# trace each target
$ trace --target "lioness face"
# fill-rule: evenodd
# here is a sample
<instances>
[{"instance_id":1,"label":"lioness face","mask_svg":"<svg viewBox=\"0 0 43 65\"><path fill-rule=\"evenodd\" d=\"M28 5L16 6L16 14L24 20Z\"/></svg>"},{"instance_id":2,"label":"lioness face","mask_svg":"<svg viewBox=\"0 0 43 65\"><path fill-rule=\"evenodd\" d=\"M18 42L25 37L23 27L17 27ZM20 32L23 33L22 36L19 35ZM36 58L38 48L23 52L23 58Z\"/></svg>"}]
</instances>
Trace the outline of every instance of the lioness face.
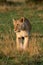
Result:
<instances>
[{"instance_id":1,"label":"lioness face","mask_svg":"<svg viewBox=\"0 0 43 65\"><path fill-rule=\"evenodd\" d=\"M13 18L14 30L15 32L18 31L18 25L19 27L17 20L14 20Z\"/></svg>"},{"instance_id":2,"label":"lioness face","mask_svg":"<svg viewBox=\"0 0 43 65\"><path fill-rule=\"evenodd\" d=\"M20 32L22 24L23 24L23 17L22 19L16 20L13 19L14 29L15 32Z\"/></svg>"}]
</instances>

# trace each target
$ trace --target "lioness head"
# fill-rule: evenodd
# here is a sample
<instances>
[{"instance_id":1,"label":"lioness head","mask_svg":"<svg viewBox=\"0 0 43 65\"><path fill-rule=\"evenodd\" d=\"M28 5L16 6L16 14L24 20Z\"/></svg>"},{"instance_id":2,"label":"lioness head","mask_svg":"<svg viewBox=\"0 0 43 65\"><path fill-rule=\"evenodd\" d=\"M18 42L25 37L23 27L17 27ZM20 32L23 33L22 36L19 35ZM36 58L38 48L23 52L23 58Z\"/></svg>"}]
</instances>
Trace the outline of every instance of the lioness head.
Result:
<instances>
[{"instance_id":1,"label":"lioness head","mask_svg":"<svg viewBox=\"0 0 43 65\"><path fill-rule=\"evenodd\" d=\"M30 31L31 30L31 26L30 22L27 18L23 17L19 18L21 19L15 20L13 18L14 30L16 32L20 32L21 30Z\"/></svg>"}]
</instances>

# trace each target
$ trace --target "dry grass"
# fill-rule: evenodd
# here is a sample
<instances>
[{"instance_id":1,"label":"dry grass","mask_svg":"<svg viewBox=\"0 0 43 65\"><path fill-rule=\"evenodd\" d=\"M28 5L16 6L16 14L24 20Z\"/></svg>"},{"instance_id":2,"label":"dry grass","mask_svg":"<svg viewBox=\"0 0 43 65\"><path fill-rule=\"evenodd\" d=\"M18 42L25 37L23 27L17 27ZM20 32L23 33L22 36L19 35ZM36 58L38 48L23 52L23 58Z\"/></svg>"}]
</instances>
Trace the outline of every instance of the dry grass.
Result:
<instances>
[{"instance_id":1,"label":"dry grass","mask_svg":"<svg viewBox=\"0 0 43 65\"><path fill-rule=\"evenodd\" d=\"M2 52L6 55L12 55L12 57L17 50L16 49L15 42L12 37L8 36L10 35L4 35L3 33L3 41L1 38L0 43L0 52ZM29 48L27 50L31 56L37 54L38 54L42 52L41 46L38 44L43 43L43 38L37 37L35 36L38 34L34 33L34 36L30 38L29 43ZM1 35L1 37L2 37L2 36Z\"/></svg>"}]
</instances>

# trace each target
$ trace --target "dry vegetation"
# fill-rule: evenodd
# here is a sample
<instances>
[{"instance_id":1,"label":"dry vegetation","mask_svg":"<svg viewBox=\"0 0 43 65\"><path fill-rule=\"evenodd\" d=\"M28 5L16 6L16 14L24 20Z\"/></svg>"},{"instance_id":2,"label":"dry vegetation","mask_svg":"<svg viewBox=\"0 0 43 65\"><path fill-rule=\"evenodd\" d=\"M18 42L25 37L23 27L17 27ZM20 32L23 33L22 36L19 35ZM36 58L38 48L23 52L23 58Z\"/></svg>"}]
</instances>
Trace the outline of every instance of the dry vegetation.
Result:
<instances>
[{"instance_id":1,"label":"dry vegetation","mask_svg":"<svg viewBox=\"0 0 43 65\"><path fill-rule=\"evenodd\" d=\"M13 57L14 52L18 51L16 49L16 45L15 41L12 36L11 36L7 34L8 35L3 34L1 35L0 36L1 40L0 38L0 54L2 52L6 55L7 55L11 54ZM43 53L43 49L41 47L41 43L43 43L43 37L39 37L41 36L39 33L39 36L37 32L37 34L35 33L34 33L30 36L29 43L29 48L25 51L29 52L30 55L33 55Z\"/></svg>"}]
</instances>

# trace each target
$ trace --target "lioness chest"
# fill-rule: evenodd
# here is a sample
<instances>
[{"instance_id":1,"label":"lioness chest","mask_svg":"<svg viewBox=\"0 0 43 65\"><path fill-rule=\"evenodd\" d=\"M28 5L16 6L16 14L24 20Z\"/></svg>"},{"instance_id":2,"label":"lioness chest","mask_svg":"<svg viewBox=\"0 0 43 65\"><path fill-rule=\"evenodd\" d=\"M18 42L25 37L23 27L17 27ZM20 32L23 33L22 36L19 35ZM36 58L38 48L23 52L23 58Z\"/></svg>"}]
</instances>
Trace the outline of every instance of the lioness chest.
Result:
<instances>
[{"instance_id":1,"label":"lioness chest","mask_svg":"<svg viewBox=\"0 0 43 65\"><path fill-rule=\"evenodd\" d=\"M26 31L19 31L21 32L17 32L16 35L18 37L26 37L30 34Z\"/></svg>"}]
</instances>

